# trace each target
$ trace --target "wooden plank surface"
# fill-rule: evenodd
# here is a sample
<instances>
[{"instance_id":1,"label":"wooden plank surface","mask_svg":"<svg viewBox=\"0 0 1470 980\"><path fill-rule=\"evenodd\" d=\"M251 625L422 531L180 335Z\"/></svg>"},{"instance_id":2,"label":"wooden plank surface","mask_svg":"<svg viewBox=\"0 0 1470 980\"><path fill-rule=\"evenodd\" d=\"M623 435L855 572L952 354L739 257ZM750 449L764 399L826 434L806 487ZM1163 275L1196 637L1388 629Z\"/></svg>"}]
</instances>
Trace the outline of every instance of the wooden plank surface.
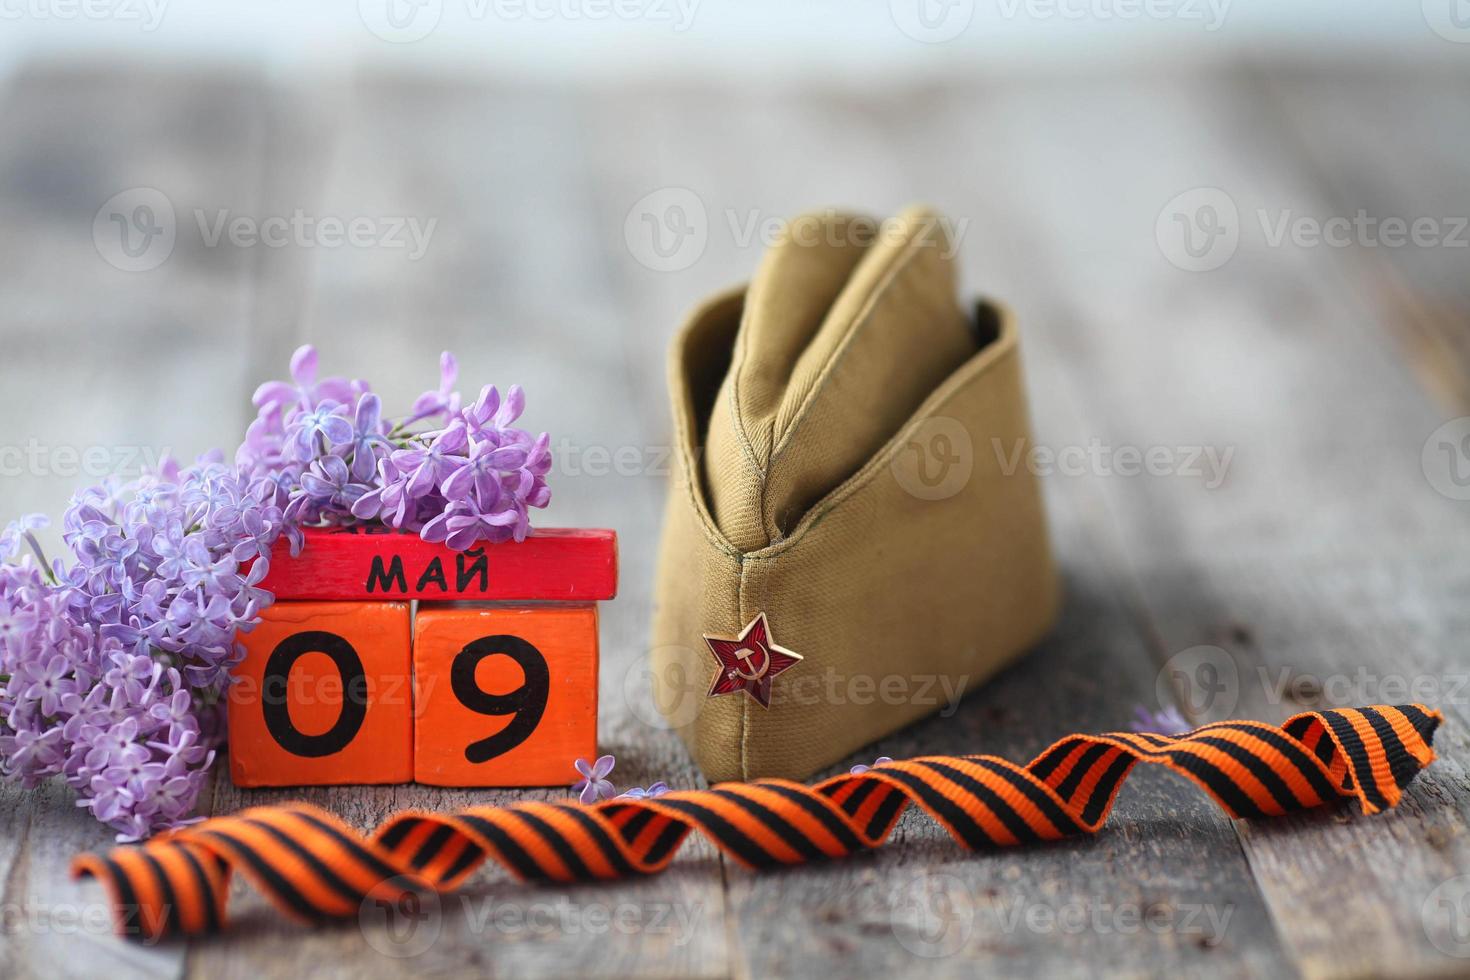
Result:
<instances>
[{"instance_id":1,"label":"wooden plank surface","mask_svg":"<svg viewBox=\"0 0 1470 980\"><path fill-rule=\"evenodd\" d=\"M683 749L651 711L642 670L668 434L661 362L669 334L696 298L747 277L760 255L759 223L828 203L887 212L921 196L961 222L965 285L1017 305L1040 445L1169 448L1174 472L1131 478L1098 469L1044 480L1068 593L1061 626L1037 652L955 708L862 754L989 751L1022 761L1064 732L1119 727L1191 658L1223 657L1236 681L1211 704L1172 692L1198 720L1239 713L1278 720L1305 704L1390 700L1394 678L1424 686L1451 718L1436 742L1444 757L1394 813L1365 820L1344 811L1233 825L1191 787L1157 771L1135 772L1099 838L1034 849L962 856L923 817L908 816L885 851L842 864L753 876L692 841L669 874L645 881L570 888L516 885L494 870L439 906L407 941L372 909L361 923L310 932L281 922L243 885L231 899L239 928L220 938L147 950L30 927L0 934L0 961L8 975L378 975L469 970L516 976L1060 975L1437 975L1463 971L1441 948L1451 920L1427 914L1437 887L1468 871L1466 745L1466 505L1437 493L1419 464L1425 438L1466 404L1464 252L1273 246L1256 216L1465 213L1464 76L1285 71L1269 67L1196 76L1038 77L1021 87L980 79L885 92L612 85L595 91L385 75L339 76L294 89L256 76L30 70L0 89L0 258L0 329L17 355L0 364L1 400L14 431L46 444L167 442L187 454L238 438L255 381L280 376L294 345L314 341L328 371L371 378L390 407L435 384L439 347L460 353L463 385L522 383L530 395L525 425L553 433L555 501L540 524L619 530L620 598L602 607L601 749L618 755L618 784L701 784ZM5 904L99 905L99 891L64 880L69 854L107 839L58 787L30 793L0 788ZM418 221L425 248L202 247L194 211ZM154 271L127 273L108 265L91 238L94 212L119 189L161 188L181 215L175 254ZM244 791L217 779L214 811L304 796L366 829L396 809L492 803L556 791L447 790L413 786ZM1175 194L1221 188L1240 213L1240 244L1213 272L1184 272L1157 227ZM706 221L703 244L668 261L627 230L694 202ZM75 482L50 469L5 480L6 510L57 508ZM1129 928L1134 911L1171 923L1164 929ZM624 915L632 929L596 930L605 915Z\"/></svg>"},{"instance_id":2,"label":"wooden plank surface","mask_svg":"<svg viewBox=\"0 0 1470 980\"><path fill-rule=\"evenodd\" d=\"M2 443L28 454L3 477L4 518L21 512L48 511L55 522L72 491L100 481L106 470L86 463L89 453L133 476L167 450L185 460L226 439L246 420L247 379L240 365L249 346L250 279L248 257L181 239L155 269L136 273L117 268L120 240L93 237L94 218L117 194L126 218L148 188L163 193L183 221L194 206L253 208L255 159L259 153L258 80L224 76L192 79L192 85L161 75L39 69L11 78L0 94L0 256L5 352L0 367L7 431ZM181 947L128 947L99 922L100 896L68 881L70 855L110 843L111 834L76 807L65 786L30 793L6 782L0 787L5 829L0 835L5 907L22 910L26 918L0 932L0 971L11 976L160 976L180 973L186 951ZM145 260L163 246L134 239ZM54 554L60 540L55 527L42 536Z\"/></svg>"},{"instance_id":3,"label":"wooden plank surface","mask_svg":"<svg viewBox=\"0 0 1470 980\"><path fill-rule=\"evenodd\" d=\"M1420 577L1414 599L1431 619L1456 615L1434 597L1452 594L1461 577L1444 578L1470 541L1467 512L1432 489L1419 467L1419 451L1438 414L1373 309L1348 285L1354 268L1336 249L1274 247L1255 223L1259 210L1326 216L1336 213L1258 100L1241 98L1252 89L1179 84L1165 94L1149 84L1078 94L1038 85L1012 101L1000 123L1012 135L1010 185L1027 202L1041 245L1027 259L1069 269L1090 304L1085 312L1055 293L1018 283L1069 350L1067 378L1104 445L1234 448L1229 475L1217 489L1182 474L1107 483L1107 502L1163 671L1198 658L1203 644L1239 678L1216 703L1195 703L1198 721L1240 714L1279 720L1305 705L1281 697L1263 680L1314 678L1323 692L1305 704L1381 701L1389 676L1422 686L1451 716L1464 714L1464 639L1431 646L1395 609L1386 586L1409 571ZM1423 922L1425 902L1467 859L1453 843L1464 835L1463 745L1451 732L1439 746L1447 760L1414 788L1409 804L1375 825L1316 814L1275 827L1239 822L1242 842L1281 935L1299 969L1312 976L1356 972L1434 972L1450 966ZM1242 221L1239 247L1230 262L1214 272L1185 273L1161 261L1151 217L1180 189L1220 186L1237 198ZM1057 125L1099 146L1114 122L1146 110L1141 137L1091 155L1088 168L1110 188L1105 198L1086 192L1054 158L1051 135ZM1283 828L1314 826L1315 847ZM1166 133L1171 153L1157 153Z\"/></svg>"},{"instance_id":4,"label":"wooden plank surface","mask_svg":"<svg viewBox=\"0 0 1470 980\"><path fill-rule=\"evenodd\" d=\"M1275 128L1316 174L1322 201L1332 212L1371 219L1376 232L1343 252L1353 271L1352 283L1364 303L1379 309L1381 322L1399 344L1403 357L1449 415L1470 413L1470 285L1465 274L1470 262L1470 192L1466 192L1470 175L1470 95L1457 72L1431 69L1407 74L1382 68L1373 71L1314 73L1271 64L1252 73L1261 102L1276 107ZM1381 223L1394 220L1406 223L1423 222L1421 240L1383 237Z\"/></svg>"}]
</instances>

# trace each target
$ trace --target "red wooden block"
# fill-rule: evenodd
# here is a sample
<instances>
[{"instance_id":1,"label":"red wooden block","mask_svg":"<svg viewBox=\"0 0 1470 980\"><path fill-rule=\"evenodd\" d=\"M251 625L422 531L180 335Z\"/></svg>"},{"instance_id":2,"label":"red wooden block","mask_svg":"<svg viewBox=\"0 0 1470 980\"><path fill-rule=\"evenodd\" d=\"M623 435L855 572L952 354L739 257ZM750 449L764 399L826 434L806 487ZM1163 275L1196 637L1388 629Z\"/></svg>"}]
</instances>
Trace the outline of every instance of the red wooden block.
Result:
<instances>
[{"instance_id":1,"label":"red wooden block","mask_svg":"<svg viewBox=\"0 0 1470 980\"><path fill-rule=\"evenodd\" d=\"M447 786L565 786L579 778L572 761L596 756L598 676L598 618L594 604L544 604L476 607L420 605L414 628L415 697L415 780L420 783Z\"/></svg>"},{"instance_id":2,"label":"red wooden block","mask_svg":"<svg viewBox=\"0 0 1470 980\"><path fill-rule=\"evenodd\" d=\"M239 786L288 786L342 784L404 783L413 779L410 603L402 602L278 602L268 609L255 630L238 635L247 652L229 694L229 755L232 780Z\"/></svg>"},{"instance_id":3,"label":"red wooden block","mask_svg":"<svg viewBox=\"0 0 1470 980\"><path fill-rule=\"evenodd\" d=\"M377 524L305 531L305 549L293 559L284 540L272 552L271 569L261 585L281 599L326 599L555 600L584 602L614 598L617 584L617 535L612 530L538 529L524 541L490 544L462 553Z\"/></svg>"}]
</instances>

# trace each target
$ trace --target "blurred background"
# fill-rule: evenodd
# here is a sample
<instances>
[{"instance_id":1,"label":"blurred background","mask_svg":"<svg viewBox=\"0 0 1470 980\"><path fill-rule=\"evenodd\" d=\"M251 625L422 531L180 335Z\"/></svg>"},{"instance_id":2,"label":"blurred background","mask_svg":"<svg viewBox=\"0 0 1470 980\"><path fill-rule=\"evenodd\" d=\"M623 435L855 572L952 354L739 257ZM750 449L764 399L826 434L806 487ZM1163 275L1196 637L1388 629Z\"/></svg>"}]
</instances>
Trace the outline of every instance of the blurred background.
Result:
<instances>
[{"instance_id":1,"label":"blurred background","mask_svg":"<svg viewBox=\"0 0 1470 980\"><path fill-rule=\"evenodd\" d=\"M1427 681L1438 704L1464 722L1470 521L1470 1L1447 0L339 0L0 0L0 511L59 513L74 488L155 460L239 443L260 381L282 377L297 345L316 343L324 372L369 379L392 413L435 384L440 350L460 355L462 389L521 383L529 394L524 426L552 433L554 499L541 524L616 527L622 538L622 595L604 611L601 738L627 784L699 782L676 738L660 728L641 672L669 450L663 354L684 313L706 294L747 279L782 218L829 205L884 215L923 200L948 216L967 292L997 295L1017 309L1049 515L1068 590L1062 625L1041 650L970 698L960 712L877 744L868 755L987 751L1022 759L1064 732L1125 725L1133 705L1178 706L1192 722L1234 714L1278 720L1307 704L1403 700L1362 676ZM1405 808L1392 835L1326 825L1306 844L1251 830L1240 839L1192 789L1143 781L1124 815L1193 820L1149 850L1082 861L1065 849L954 869L969 882L1067 890L1086 863L1107 895L1183 867L1161 894L1187 896L1204 882L1244 910L1230 941L1245 973L1443 972L1445 935L1470 935L1470 922L1421 919L1426 894L1470 866L1463 767L1453 762L1415 784L1452 807ZM804 964L781 927L824 937L854 920L794 895L799 875L728 893L707 864L686 879L739 922L739 950L719 922L665 972L765 975L776 954ZM59 887L67 855L95 841L64 798L22 798L53 843L7 875L8 896ZM1138 968L1126 936L1018 937L1031 976L1078 964ZM1170 663L1203 647L1221 651L1236 683L1228 703L1195 704L1169 686ZM1219 967L1215 945L1152 937L1148 973ZM894 943L855 928L813 952L888 970ZM403 803L390 788L325 799L363 824ZM254 800L221 784L212 805L222 813ZM1447 725L1440 752L1470 759ZM54 957L12 946L13 961L64 961ZM316 961L362 965L336 947ZM969 452L1010 452L978 435Z\"/></svg>"},{"instance_id":2,"label":"blurred background","mask_svg":"<svg viewBox=\"0 0 1470 980\"><path fill-rule=\"evenodd\" d=\"M1060 319L1092 339L1113 319L1149 317L1154 386L1188 383L1158 346L1157 330L1190 337L1189 359L1225 358L1231 305L1262 303L1257 261L1292 294L1319 286L1335 304L1372 289L1379 325L1438 397L1463 395L1460 337L1443 320L1463 310L1462 186L1470 9L1463 0L1399 3L1242 0L746 0L364 0L326 4L213 0L0 0L0 234L4 407L15 442L0 458L6 511L55 510L74 486L168 450L184 457L237 440L255 383L279 375L297 342L319 343L325 370L369 377L391 402L430 384L440 347L464 356L466 384L522 382L532 392L530 420L566 439L624 450L624 470L664 435L661 351L683 312L704 293L747 277L777 221L802 209L837 205L882 214L922 199L951 214L969 289L997 292L1017 305L1044 345ZM1389 247L1361 228L1339 244L1322 241L1323 224L1364 210L1369 221L1430 219L1436 227ZM582 468L564 473L555 504L570 521L605 512L605 483ZM1267 350L1241 350L1235 373L1211 373L1211 386L1272 363Z\"/></svg>"},{"instance_id":3,"label":"blurred background","mask_svg":"<svg viewBox=\"0 0 1470 980\"><path fill-rule=\"evenodd\" d=\"M1440 41L1454 41L1470 19L1454 0L1411 0L1396 4L1318 0L1002 0L825 0L721 2L717 0L355 0L306 5L279 0L7 0L0 51L10 62L36 55L114 54L149 61L164 59L249 65L309 74L377 62L433 73L469 71L558 78L657 77L671 70L718 76L734 71L766 78L817 74L878 84L895 74L938 74L990 65L1137 65L1141 59L1187 66L1244 53L1405 61L1454 57Z\"/></svg>"}]
</instances>

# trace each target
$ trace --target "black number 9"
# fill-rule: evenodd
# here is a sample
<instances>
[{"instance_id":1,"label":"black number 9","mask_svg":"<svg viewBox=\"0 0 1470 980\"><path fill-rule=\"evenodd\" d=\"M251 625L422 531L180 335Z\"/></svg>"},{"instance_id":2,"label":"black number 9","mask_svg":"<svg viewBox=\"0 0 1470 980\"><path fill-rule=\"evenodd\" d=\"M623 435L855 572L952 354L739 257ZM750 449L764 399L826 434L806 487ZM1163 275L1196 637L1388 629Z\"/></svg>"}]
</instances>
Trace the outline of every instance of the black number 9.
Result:
<instances>
[{"instance_id":1,"label":"black number 9","mask_svg":"<svg viewBox=\"0 0 1470 980\"><path fill-rule=\"evenodd\" d=\"M489 716L513 715L512 720L503 729L484 739L470 743L465 750L465 758L472 763L482 763L513 749L531 735L539 724L545 709L549 692L549 671L544 656L530 643L514 635L497 635L478 639L470 643L456 656L451 669L451 685L456 698L471 711ZM524 675L522 686L506 694L490 694L477 687L474 673L482 660L495 655L508 656L519 665Z\"/></svg>"}]
</instances>

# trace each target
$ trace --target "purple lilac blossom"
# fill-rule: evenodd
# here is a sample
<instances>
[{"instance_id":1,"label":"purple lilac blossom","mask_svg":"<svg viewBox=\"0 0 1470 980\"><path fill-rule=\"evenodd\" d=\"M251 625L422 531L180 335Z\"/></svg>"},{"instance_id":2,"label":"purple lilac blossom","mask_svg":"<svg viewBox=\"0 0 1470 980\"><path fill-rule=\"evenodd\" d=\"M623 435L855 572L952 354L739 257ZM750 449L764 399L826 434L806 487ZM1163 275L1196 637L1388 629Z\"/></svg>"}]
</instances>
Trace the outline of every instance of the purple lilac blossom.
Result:
<instances>
[{"instance_id":1,"label":"purple lilac blossom","mask_svg":"<svg viewBox=\"0 0 1470 980\"><path fill-rule=\"evenodd\" d=\"M291 359L291 382L270 382L259 387L253 399L259 412L235 458L251 477L267 479L274 487L293 549L300 550L301 528L375 520L462 552L482 542L521 541L531 532L529 508L545 508L551 499L546 477L552 462L547 434L536 437L513 425L525 409L524 391L513 385L503 398L495 386L486 386L468 407L455 389L459 364L448 351L441 356L439 385L416 398L409 415L401 420L383 418L380 401L365 382L336 377L318 379L315 349L303 346Z\"/></svg>"},{"instance_id":2,"label":"purple lilac blossom","mask_svg":"<svg viewBox=\"0 0 1470 980\"><path fill-rule=\"evenodd\" d=\"M251 628L272 597L257 586L268 567L267 551L283 520L271 486L250 482L241 471L209 458L182 470L172 462L130 484L113 481L78 492L65 514L61 531L75 562L47 567L26 555L0 569L0 772L28 787L58 774L77 792L78 802L127 841L188 822L221 736L219 725L200 726L216 709L240 655L235 631ZM5 533L0 553L12 559L20 550L15 536L36 525L22 522Z\"/></svg>"},{"instance_id":3,"label":"purple lilac blossom","mask_svg":"<svg viewBox=\"0 0 1470 980\"><path fill-rule=\"evenodd\" d=\"M614 786L606 777L612 772L615 765L615 757L609 754L601 756L590 765L585 759L579 758L574 761L574 768L583 778L572 786L572 790L579 794L580 803L588 804L596 802L600 799L610 799L618 795Z\"/></svg>"},{"instance_id":4,"label":"purple lilac blossom","mask_svg":"<svg viewBox=\"0 0 1470 980\"><path fill-rule=\"evenodd\" d=\"M464 550L483 540L522 540L530 531L527 509L548 504L549 441L512 426L524 409L524 393L514 386L504 399L489 385L468 408L454 389L458 368L451 353L441 356L439 387L420 396L404 421L384 420L379 399L364 382L317 375L317 352L304 346L291 357L290 382L268 382L253 395L258 412L231 466L213 454L184 469L170 459L132 483L113 479L74 494L60 529L74 561L47 563L34 532L48 525L40 515L13 521L0 534L0 774L28 787L59 775L77 792L78 802L129 842L190 821L205 775L224 736L223 705L232 670L243 654L236 632L252 629L274 597L261 587L275 542L284 533L299 552L304 526L376 520ZM611 756L588 768L586 793L610 797Z\"/></svg>"}]
</instances>

